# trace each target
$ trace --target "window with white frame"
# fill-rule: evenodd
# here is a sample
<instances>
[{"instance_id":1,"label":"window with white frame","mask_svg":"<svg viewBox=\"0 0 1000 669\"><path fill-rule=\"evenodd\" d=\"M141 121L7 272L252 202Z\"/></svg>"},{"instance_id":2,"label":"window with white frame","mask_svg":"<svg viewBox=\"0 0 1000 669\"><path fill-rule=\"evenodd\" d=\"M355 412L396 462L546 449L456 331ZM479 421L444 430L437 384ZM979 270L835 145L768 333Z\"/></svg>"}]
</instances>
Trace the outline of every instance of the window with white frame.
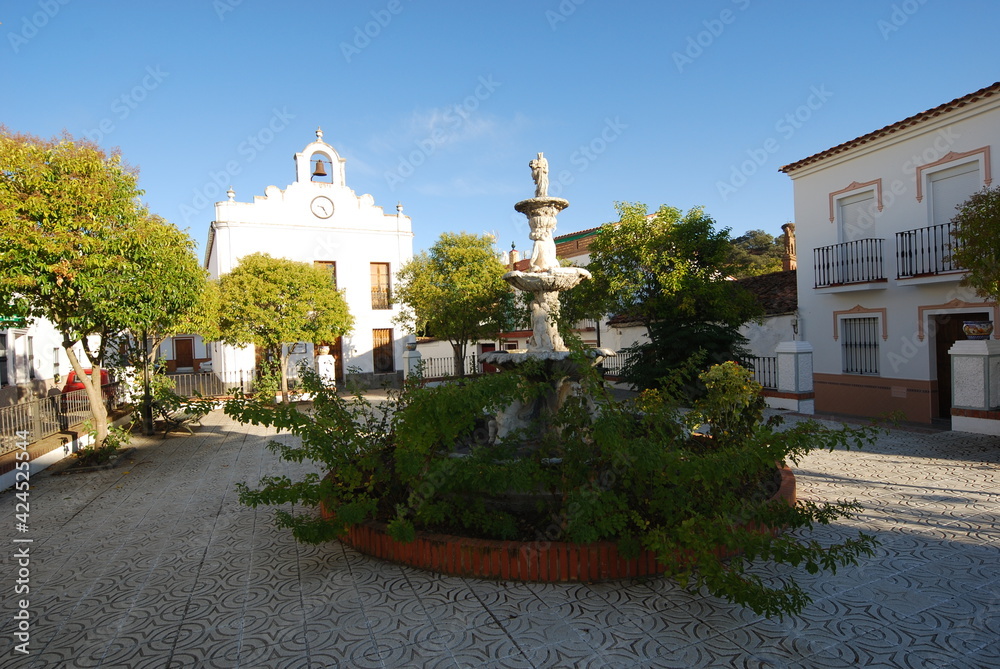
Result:
<instances>
[{"instance_id":1,"label":"window with white frame","mask_svg":"<svg viewBox=\"0 0 1000 669\"><path fill-rule=\"evenodd\" d=\"M60 348L57 347L52 349L53 371L53 378L57 384L61 380L60 367Z\"/></svg>"},{"instance_id":2,"label":"window with white frame","mask_svg":"<svg viewBox=\"0 0 1000 669\"><path fill-rule=\"evenodd\" d=\"M978 161L973 161L931 173L928 178L932 221L932 225L939 225L948 223L957 213L956 207L963 203L980 188L982 183Z\"/></svg>"},{"instance_id":3,"label":"window with white frame","mask_svg":"<svg viewBox=\"0 0 1000 669\"><path fill-rule=\"evenodd\" d=\"M838 210L840 243L875 237L875 224L878 213L874 190L868 190L837 199Z\"/></svg>"},{"instance_id":4,"label":"window with white frame","mask_svg":"<svg viewBox=\"0 0 1000 669\"><path fill-rule=\"evenodd\" d=\"M848 374L879 375L879 325L877 317L865 317L861 318L842 318L840 325L843 356L843 373Z\"/></svg>"},{"instance_id":5,"label":"window with white frame","mask_svg":"<svg viewBox=\"0 0 1000 669\"><path fill-rule=\"evenodd\" d=\"M34 380L36 377L35 362L33 336L28 336L26 339L26 357L28 376L28 380Z\"/></svg>"}]
</instances>

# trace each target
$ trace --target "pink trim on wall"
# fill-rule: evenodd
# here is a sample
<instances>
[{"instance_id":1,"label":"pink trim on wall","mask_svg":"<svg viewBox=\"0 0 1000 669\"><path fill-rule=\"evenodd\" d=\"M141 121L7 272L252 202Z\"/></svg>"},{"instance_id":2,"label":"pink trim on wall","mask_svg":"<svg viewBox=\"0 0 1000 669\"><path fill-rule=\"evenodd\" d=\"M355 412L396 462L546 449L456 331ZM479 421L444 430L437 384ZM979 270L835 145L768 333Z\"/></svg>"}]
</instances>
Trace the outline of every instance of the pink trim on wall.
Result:
<instances>
[{"instance_id":1,"label":"pink trim on wall","mask_svg":"<svg viewBox=\"0 0 1000 669\"><path fill-rule=\"evenodd\" d=\"M925 313L931 310L954 309L991 309L993 312L993 319L995 323L1000 321L1000 310L997 303L985 301L981 303L974 303L960 300L956 298L946 303L935 305L924 305L918 307L918 340L925 340L924 319ZM994 331L993 339L1000 339L1000 332Z\"/></svg>"},{"instance_id":2,"label":"pink trim on wall","mask_svg":"<svg viewBox=\"0 0 1000 669\"><path fill-rule=\"evenodd\" d=\"M831 223L835 221L834 202L835 198L853 190L857 190L863 188L873 186L876 194L878 211L883 211L882 186L882 179L878 178L871 181L862 183L854 181L843 189L829 193L829 220Z\"/></svg>"},{"instance_id":3,"label":"pink trim on wall","mask_svg":"<svg viewBox=\"0 0 1000 669\"><path fill-rule=\"evenodd\" d=\"M839 317L844 315L859 314L881 314L882 337L886 341L888 337L887 328L887 308L866 308L859 305L854 306L856 307L846 310L833 311L833 337L836 341L839 337Z\"/></svg>"},{"instance_id":4,"label":"pink trim on wall","mask_svg":"<svg viewBox=\"0 0 1000 669\"><path fill-rule=\"evenodd\" d=\"M990 147L989 145L963 153L950 152L942 158L933 162L918 166L916 169L916 198L918 202L922 201L923 195L922 186L923 182L922 178L923 172L927 169L947 163L959 160L979 154L983 154L984 185L988 186L992 183L991 170Z\"/></svg>"}]
</instances>

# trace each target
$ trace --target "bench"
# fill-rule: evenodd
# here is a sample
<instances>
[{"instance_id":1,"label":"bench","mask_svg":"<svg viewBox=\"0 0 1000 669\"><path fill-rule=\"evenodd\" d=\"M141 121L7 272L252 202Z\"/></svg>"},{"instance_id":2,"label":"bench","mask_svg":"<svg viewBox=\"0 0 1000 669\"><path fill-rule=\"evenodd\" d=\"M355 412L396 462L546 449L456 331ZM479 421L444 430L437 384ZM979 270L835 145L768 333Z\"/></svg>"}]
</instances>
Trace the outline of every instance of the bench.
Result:
<instances>
[{"instance_id":1,"label":"bench","mask_svg":"<svg viewBox=\"0 0 1000 669\"><path fill-rule=\"evenodd\" d=\"M204 413L191 410L185 407L173 408L158 402L154 402L153 407L154 411L159 417L158 421L162 422L163 438L165 439L169 432L184 429L188 434L193 435L193 431L190 425L201 426L201 420L204 416Z\"/></svg>"}]
</instances>

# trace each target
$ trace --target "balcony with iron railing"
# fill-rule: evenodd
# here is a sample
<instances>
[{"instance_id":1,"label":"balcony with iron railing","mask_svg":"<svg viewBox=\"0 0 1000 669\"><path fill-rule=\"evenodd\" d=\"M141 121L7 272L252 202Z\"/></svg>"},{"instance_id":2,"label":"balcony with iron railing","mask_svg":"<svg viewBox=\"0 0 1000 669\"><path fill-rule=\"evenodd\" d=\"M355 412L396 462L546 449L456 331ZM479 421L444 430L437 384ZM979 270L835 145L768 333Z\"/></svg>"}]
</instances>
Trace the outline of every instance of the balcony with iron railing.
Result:
<instances>
[{"instance_id":1,"label":"balcony with iron railing","mask_svg":"<svg viewBox=\"0 0 1000 669\"><path fill-rule=\"evenodd\" d=\"M822 288L855 284L861 284L887 281L884 270L883 239L867 238L813 249L815 277L814 288Z\"/></svg>"},{"instance_id":2,"label":"balcony with iron railing","mask_svg":"<svg viewBox=\"0 0 1000 669\"><path fill-rule=\"evenodd\" d=\"M372 309L383 310L392 308L390 291L389 288L383 287L372 287Z\"/></svg>"},{"instance_id":3,"label":"balcony with iron railing","mask_svg":"<svg viewBox=\"0 0 1000 669\"><path fill-rule=\"evenodd\" d=\"M953 260L953 253L960 245L959 240L953 236L954 225L947 223L896 233L897 279L907 279L936 276L960 272L964 269Z\"/></svg>"}]
</instances>

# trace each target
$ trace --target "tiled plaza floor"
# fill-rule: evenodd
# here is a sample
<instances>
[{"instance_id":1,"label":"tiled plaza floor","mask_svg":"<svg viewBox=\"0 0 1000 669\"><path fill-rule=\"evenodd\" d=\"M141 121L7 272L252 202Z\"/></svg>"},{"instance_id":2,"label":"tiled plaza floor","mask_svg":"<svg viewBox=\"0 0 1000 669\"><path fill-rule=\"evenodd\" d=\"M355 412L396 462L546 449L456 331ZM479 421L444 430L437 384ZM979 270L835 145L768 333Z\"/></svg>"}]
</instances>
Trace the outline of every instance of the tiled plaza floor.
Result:
<instances>
[{"instance_id":1,"label":"tiled plaza floor","mask_svg":"<svg viewBox=\"0 0 1000 669\"><path fill-rule=\"evenodd\" d=\"M876 557L834 575L798 576L815 600L800 617L768 620L711 596L689 594L664 579L587 585L546 585L488 582L435 575L370 559L335 542L319 546L296 545L289 532L274 527L270 510L245 508L237 502L235 483L292 470L263 447L271 434L262 428L238 425L215 411L194 435L138 440L135 462L114 470L68 476L36 475L31 482L29 532L14 532L16 499L11 491L0 494L7 540L0 564L3 609L0 613L0 667L127 667L131 669L179 667L967 667L1000 667L1000 439L951 432L923 433L894 431L871 450L812 454L796 468L800 497L813 500L860 499L866 511L852 523L823 529L823 539L865 528L882 542ZM29 599L29 655L14 653L17 599ZM19 568L14 550L29 545L29 595L14 595Z\"/></svg>"}]
</instances>

